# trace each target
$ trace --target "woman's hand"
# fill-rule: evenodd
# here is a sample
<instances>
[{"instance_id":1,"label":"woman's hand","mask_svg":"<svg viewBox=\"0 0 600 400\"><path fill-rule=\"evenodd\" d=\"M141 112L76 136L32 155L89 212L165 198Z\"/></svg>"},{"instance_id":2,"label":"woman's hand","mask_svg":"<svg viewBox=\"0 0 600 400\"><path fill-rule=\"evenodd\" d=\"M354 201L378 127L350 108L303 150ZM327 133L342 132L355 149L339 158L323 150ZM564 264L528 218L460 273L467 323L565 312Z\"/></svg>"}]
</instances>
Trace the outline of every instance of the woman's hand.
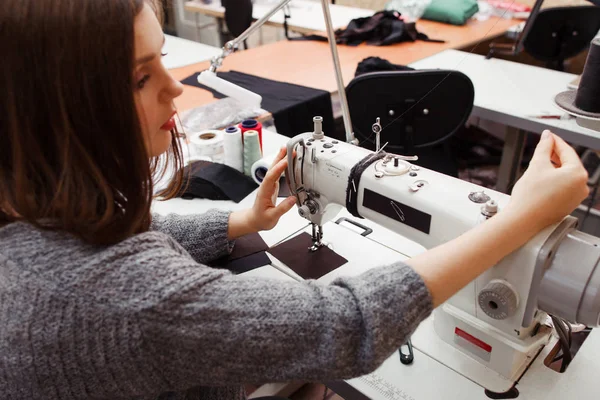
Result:
<instances>
[{"instance_id":1,"label":"woman's hand","mask_svg":"<svg viewBox=\"0 0 600 400\"><path fill-rule=\"evenodd\" d=\"M297 199L293 196L288 197L278 205L276 204L279 190L279 179L287 168L286 148L285 147L280 150L275 159L273 164L266 175L258 190L255 202L252 208L247 210L234 212L230 215L228 235L231 240L247 234L271 229L276 226L280 218L294 206Z\"/></svg>"},{"instance_id":2,"label":"woman's hand","mask_svg":"<svg viewBox=\"0 0 600 400\"><path fill-rule=\"evenodd\" d=\"M544 228L559 221L575 209L588 194L587 181L587 174L576 152L560 138L548 132L544 132L535 152L529 168L514 187L509 205L495 216L471 229L454 239L407 260L407 264L420 274L429 290L435 307L444 302L489 268L495 265L506 256L524 245Z\"/></svg>"},{"instance_id":3,"label":"woman's hand","mask_svg":"<svg viewBox=\"0 0 600 400\"><path fill-rule=\"evenodd\" d=\"M279 190L279 181L282 175L286 171L288 164L287 160L286 147L280 148L280 150L259 188L253 208L251 209L254 225L257 231L264 230L269 230L276 226L281 216L288 212L296 203L296 198L292 195L276 206Z\"/></svg>"},{"instance_id":4,"label":"woman's hand","mask_svg":"<svg viewBox=\"0 0 600 400\"><path fill-rule=\"evenodd\" d=\"M515 185L511 195L511 200L506 210L516 214L533 224L539 230L559 221L574 210L589 195L589 189L587 185L588 175L576 151L562 139L548 131L544 131L541 139L536 148L528 169Z\"/></svg>"}]
</instances>

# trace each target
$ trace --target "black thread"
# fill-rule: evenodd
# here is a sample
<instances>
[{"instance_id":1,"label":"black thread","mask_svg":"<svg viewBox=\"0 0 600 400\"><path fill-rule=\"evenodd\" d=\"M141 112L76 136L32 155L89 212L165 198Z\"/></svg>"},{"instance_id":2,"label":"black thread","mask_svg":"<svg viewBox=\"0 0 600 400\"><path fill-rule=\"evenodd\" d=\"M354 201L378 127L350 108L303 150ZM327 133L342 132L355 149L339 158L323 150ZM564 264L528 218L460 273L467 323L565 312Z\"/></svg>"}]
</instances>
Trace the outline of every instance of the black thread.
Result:
<instances>
[{"instance_id":1,"label":"black thread","mask_svg":"<svg viewBox=\"0 0 600 400\"><path fill-rule=\"evenodd\" d=\"M600 76L600 39L595 39L592 42L578 89L575 101L575 105L583 111L595 113L600 113L600 79L597 78Z\"/></svg>"},{"instance_id":2,"label":"black thread","mask_svg":"<svg viewBox=\"0 0 600 400\"><path fill-rule=\"evenodd\" d=\"M358 214L358 206L357 202L358 196L358 190L362 174L370 165L386 156L386 152L380 151L379 152L370 154L354 165L350 172L348 179L346 206L347 210L354 216L358 218L364 218Z\"/></svg>"}]
</instances>

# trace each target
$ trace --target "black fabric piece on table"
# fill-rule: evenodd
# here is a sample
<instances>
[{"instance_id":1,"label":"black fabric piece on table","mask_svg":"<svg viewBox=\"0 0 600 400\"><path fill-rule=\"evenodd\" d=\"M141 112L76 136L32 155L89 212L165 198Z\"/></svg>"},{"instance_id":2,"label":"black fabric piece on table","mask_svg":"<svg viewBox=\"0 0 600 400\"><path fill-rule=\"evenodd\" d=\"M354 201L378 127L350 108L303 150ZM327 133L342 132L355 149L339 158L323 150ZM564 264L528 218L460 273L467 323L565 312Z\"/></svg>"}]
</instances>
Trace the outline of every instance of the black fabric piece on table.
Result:
<instances>
[{"instance_id":1,"label":"black fabric piece on table","mask_svg":"<svg viewBox=\"0 0 600 400\"><path fill-rule=\"evenodd\" d=\"M386 71L412 71L415 69L410 67L402 65L394 64L387 60L377 57L367 57L359 63L355 72L355 77L363 74L375 72Z\"/></svg>"},{"instance_id":2,"label":"black fabric piece on table","mask_svg":"<svg viewBox=\"0 0 600 400\"><path fill-rule=\"evenodd\" d=\"M239 171L224 164L205 161L197 161L185 167L184 172L184 179L183 192L178 196L187 199L198 198L216 200L231 200L238 203L259 187L252 179Z\"/></svg>"},{"instance_id":3,"label":"black fabric piece on table","mask_svg":"<svg viewBox=\"0 0 600 400\"><path fill-rule=\"evenodd\" d=\"M314 128L313 116L323 116L323 130L326 135L338 139L344 139L335 135L335 126L330 92L326 91L288 83L271 80L247 74L237 71L217 72L217 76L228 81L262 96L262 108L270 112L273 116L277 132L289 138L305 132L312 132ZM199 72L180 81L184 84L201 88L210 91L216 99L227 97L219 92L198 83L197 78Z\"/></svg>"},{"instance_id":4,"label":"black fabric piece on table","mask_svg":"<svg viewBox=\"0 0 600 400\"><path fill-rule=\"evenodd\" d=\"M439 43L446 42L442 40L431 39L426 35L417 31L416 24L413 22L408 23L403 21L398 11L384 11L376 12L374 16L352 19L345 29L338 29L335 33L337 44L343 44L351 46L357 46L365 42L369 45L380 46L385 46L408 41L413 42L417 40ZM310 35L308 36L291 39L292 40L305 40L328 41L326 37L319 35Z\"/></svg>"},{"instance_id":5,"label":"black fabric piece on table","mask_svg":"<svg viewBox=\"0 0 600 400\"><path fill-rule=\"evenodd\" d=\"M308 233L303 233L270 249L267 251L304 279L317 279L347 263L346 259L327 247L322 247L313 253L309 249L312 245L312 238Z\"/></svg>"},{"instance_id":6,"label":"black fabric piece on table","mask_svg":"<svg viewBox=\"0 0 600 400\"><path fill-rule=\"evenodd\" d=\"M228 270L236 274L240 274L271 264L271 261L269 257L263 250L262 252L255 253L244 257L229 261L228 263L218 266L219 268L223 268Z\"/></svg>"},{"instance_id":7,"label":"black fabric piece on table","mask_svg":"<svg viewBox=\"0 0 600 400\"><path fill-rule=\"evenodd\" d=\"M262 238L259 233L252 233L236 239L233 250L229 255L214 261L211 265L218 266L223 266L228 264L235 260L243 258L257 253L266 251L269 247Z\"/></svg>"}]
</instances>

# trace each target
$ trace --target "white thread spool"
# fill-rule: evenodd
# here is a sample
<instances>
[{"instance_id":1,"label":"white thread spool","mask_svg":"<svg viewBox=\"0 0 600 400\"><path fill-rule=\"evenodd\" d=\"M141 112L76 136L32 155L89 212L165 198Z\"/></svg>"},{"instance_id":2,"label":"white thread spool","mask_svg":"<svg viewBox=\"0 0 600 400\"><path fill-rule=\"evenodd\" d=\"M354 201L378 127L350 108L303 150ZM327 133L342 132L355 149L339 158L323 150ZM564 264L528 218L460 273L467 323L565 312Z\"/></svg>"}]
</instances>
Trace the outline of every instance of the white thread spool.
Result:
<instances>
[{"instance_id":1,"label":"white thread spool","mask_svg":"<svg viewBox=\"0 0 600 400\"><path fill-rule=\"evenodd\" d=\"M228 127L224 132L224 163L229 166L243 173L244 172L243 159L243 149L242 134L240 128L237 126Z\"/></svg>"},{"instance_id":2,"label":"white thread spool","mask_svg":"<svg viewBox=\"0 0 600 400\"><path fill-rule=\"evenodd\" d=\"M243 136L244 148L244 174L251 177L251 170L254 163L262 158L259 139L258 132L254 130L250 130L245 132Z\"/></svg>"},{"instance_id":3,"label":"white thread spool","mask_svg":"<svg viewBox=\"0 0 600 400\"><path fill-rule=\"evenodd\" d=\"M257 184L261 184L265 177L268 171L272 166L276 156L275 154L268 156L263 158L257 161L252 165L251 170L251 177Z\"/></svg>"},{"instance_id":4,"label":"white thread spool","mask_svg":"<svg viewBox=\"0 0 600 400\"><path fill-rule=\"evenodd\" d=\"M223 132L219 130L208 130L190 134L190 142L193 150L192 158L203 157L209 157L212 162L219 163L223 162Z\"/></svg>"}]
</instances>

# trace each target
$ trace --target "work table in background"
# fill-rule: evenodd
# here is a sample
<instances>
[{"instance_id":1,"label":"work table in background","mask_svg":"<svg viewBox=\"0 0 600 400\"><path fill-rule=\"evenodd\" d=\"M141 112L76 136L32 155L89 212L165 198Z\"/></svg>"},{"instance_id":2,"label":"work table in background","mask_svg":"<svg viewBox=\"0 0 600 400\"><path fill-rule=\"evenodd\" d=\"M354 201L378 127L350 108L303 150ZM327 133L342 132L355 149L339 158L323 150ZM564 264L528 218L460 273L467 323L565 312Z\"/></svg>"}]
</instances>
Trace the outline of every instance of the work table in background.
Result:
<instances>
[{"instance_id":1,"label":"work table in background","mask_svg":"<svg viewBox=\"0 0 600 400\"><path fill-rule=\"evenodd\" d=\"M290 16L287 22L290 31L307 34L317 31L326 31L325 21L322 17L322 7L320 2L301 0L295 0L288 5L290 12ZM372 16L374 11L369 9L365 9L334 4L330 4L330 9L332 20L333 30L343 28L353 19ZM185 10L193 13L197 13L218 18L223 18L225 10L219 0L214 0L209 4L205 4L200 1L189 1L185 3ZM263 1L253 3L253 18L257 20L269 12L279 1L275 1L269 2ZM284 13L279 11L269 19L270 20L265 24L277 27L283 27L284 21Z\"/></svg>"},{"instance_id":2,"label":"work table in background","mask_svg":"<svg viewBox=\"0 0 600 400\"><path fill-rule=\"evenodd\" d=\"M314 41L282 41L234 53L227 57L219 71L235 70L260 77L328 91L333 94L337 93L336 81L329 43ZM358 63L364 59L371 56L383 58L395 64L406 65L448 49L459 49L467 47L473 47L478 43L503 35L510 27L518 25L521 21L509 19L493 18L486 21L471 20L464 26L457 26L423 20L417 21L417 29L432 39L442 39L446 43L436 43L420 41L401 43L389 46L372 46L364 44L357 46L337 45L344 82L347 86L354 76ZM210 92L199 88L186 86L184 94L175 100L176 106L181 110L186 110L216 101ZM197 72L208 69L210 61L171 70L176 79L181 80Z\"/></svg>"}]
</instances>

